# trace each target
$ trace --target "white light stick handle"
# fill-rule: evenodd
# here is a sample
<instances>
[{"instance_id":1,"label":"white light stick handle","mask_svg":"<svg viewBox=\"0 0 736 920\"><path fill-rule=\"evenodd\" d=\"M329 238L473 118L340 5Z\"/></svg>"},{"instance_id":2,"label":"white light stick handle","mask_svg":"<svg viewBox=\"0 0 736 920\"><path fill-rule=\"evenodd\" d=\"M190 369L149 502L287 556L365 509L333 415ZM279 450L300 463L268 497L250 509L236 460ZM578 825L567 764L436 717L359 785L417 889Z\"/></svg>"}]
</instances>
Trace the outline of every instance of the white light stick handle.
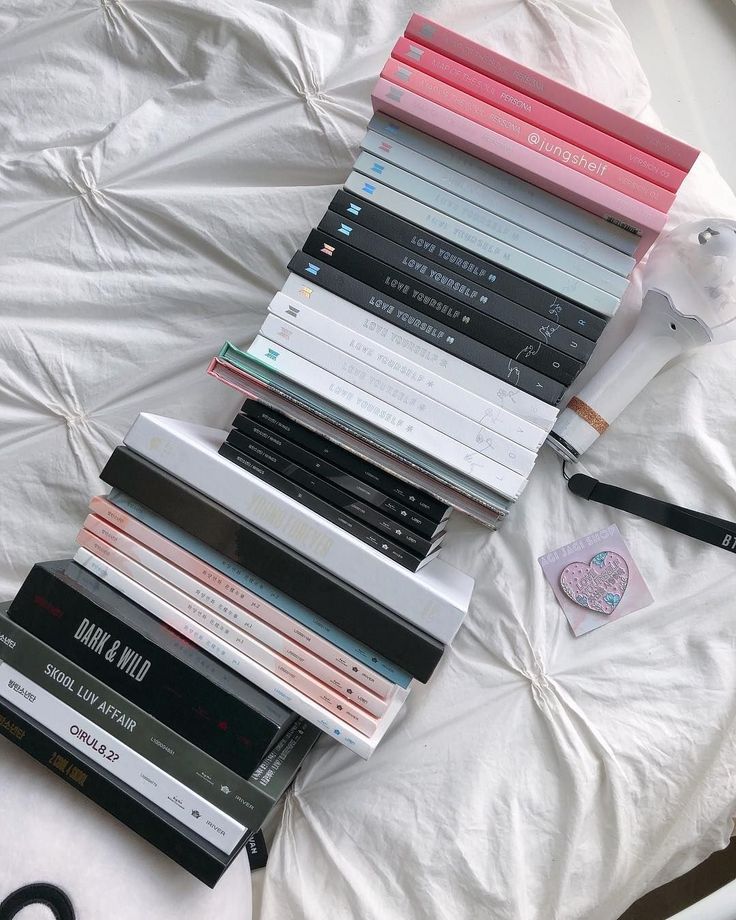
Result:
<instances>
[{"instance_id":1,"label":"white light stick handle","mask_svg":"<svg viewBox=\"0 0 736 920\"><path fill-rule=\"evenodd\" d=\"M711 338L700 320L680 315L674 310L667 296L655 290L650 290L644 300L641 313L634 330L591 381L573 398L557 420L549 437L549 443L557 452L575 461L587 450L666 363L686 349L707 343Z\"/></svg>"}]
</instances>

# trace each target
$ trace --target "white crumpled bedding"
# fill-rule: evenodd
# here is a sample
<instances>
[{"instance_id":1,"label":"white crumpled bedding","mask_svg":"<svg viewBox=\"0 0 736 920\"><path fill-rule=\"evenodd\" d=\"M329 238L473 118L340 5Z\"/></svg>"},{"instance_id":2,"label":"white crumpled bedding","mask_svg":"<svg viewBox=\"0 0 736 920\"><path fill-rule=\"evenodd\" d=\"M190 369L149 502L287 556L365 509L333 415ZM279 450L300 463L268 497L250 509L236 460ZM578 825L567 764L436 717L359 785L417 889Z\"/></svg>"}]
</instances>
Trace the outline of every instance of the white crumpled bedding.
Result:
<instances>
[{"instance_id":1,"label":"white crumpled bedding","mask_svg":"<svg viewBox=\"0 0 736 920\"><path fill-rule=\"evenodd\" d=\"M255 333L292 254L346 175L369 114L369 88L413 8L411 2L228 2L224 0L4 0L0 16L0 597L10 597L35 560L69 555L89 496L102 490L96 474L140 409L226 426L238 397L204 376L207 361L227 337L245 345ZM733 720L736 713L736 561L729 555L568 495L555 457L545 450L530 484L503 530L493 536L457 515L443 554L478 579L472 612L432 682L414 692L397 726L367 764L325 739L290 793L266 871L257 875L255 917L261 920L613 920L642 892L686 870L729 840L736 797ZM89 805L74 827L72 795L0 740L1 815L0 895L45 874L69 888L81 919L249 917L249 879L243 859L212 894ZM617 482L734 519L736 347L722 346L684 357L660 375L587 456L587 469ZM417 9L635 115L650 119L647 82L608 0L421 3ZM656 598L652 607L574 641L535 561L540 553L617 522ZM736 214L736 200L703 157L679 198L672 218ZM636 308L635 288L599 346L600 358L620 339Z\"/></svg>"}]
</instances>

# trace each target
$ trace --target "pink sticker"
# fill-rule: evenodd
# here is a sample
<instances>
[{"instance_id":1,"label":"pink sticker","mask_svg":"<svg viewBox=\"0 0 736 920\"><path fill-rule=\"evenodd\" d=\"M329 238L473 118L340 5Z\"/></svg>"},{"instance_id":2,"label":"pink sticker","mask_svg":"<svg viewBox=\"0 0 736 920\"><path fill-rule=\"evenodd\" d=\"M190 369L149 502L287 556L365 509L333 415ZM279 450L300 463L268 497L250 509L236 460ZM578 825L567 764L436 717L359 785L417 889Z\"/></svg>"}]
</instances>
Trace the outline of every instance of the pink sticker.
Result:
<instances>
[{"instance_id":1,"label":"pink sticker","mask_svg":"<svg viewBox=\"0 0 736 920\"><path fill-rule=\"evenodd\" d=\"M628 583L629 577L628 567L625 560L617 553L609 551L601 551L592 558L589 564L578 562L571 563L564 568L560 577L560 585L567 596L578 605L608 615L612 614L622 599Z\"/></svg>"},{"instance_id":2,"label":"pink sticker","mask_svg":"<svg viewBox=\"0 0 736 920\"><path fill-rule=\"evenodd\" d=\"M589 535L540 557L539 562L564 612L575 635L579 636L651 604L653 599L644 580L616 526L612 525L604 530Z\"/></svg>"}]
</instances>

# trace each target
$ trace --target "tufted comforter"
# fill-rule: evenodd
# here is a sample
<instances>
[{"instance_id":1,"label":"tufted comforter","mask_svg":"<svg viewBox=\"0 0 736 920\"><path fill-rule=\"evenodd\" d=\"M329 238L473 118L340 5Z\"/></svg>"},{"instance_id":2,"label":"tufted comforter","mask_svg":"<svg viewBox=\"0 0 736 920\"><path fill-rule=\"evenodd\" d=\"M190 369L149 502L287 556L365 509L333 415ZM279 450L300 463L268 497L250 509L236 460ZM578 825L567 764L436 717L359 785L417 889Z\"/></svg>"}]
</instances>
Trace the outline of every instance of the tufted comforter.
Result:
<instances>
[{"instance_id":1,"label":"tufted comforter","mask_svg":"<svg viewBox=\"0 0 736 920\"><path fill-rule=\"evenodd\" d=\"M235 413L238 397L204 376L208 360L227 337L245 346L255 333L288 261L347 173L369 114L370 86L413 7L635 115L651 120L647 82L608 0L269 2L222 0L6 0L0 6L0 598L10 597L35 560L69 556L90 495L103 491L96 474L140 409L225 427ZM443 554L478 579L471 614L432 682L414 692L398 724L367 764L327 740L320 743L288 798L266 870L254 875L254 917L266 920L612 920L641 893L689 868L729 840L736 799L735 561L729 555L568 495L555 457L546 449L525 493L501 531L493 536L457 514ZM0 898L27 881L50 880L68 890L81 920L250 918L250 880L243 858L212 893L0 740ZM735 518L736 345L685 355L662 373L585 458L590 473L730 519ZM617 523L655 596L653 606L575 641L535 561L541 553L610 524ZM704 156L679 196L672 219L736 214L736 200ZM598 362L621 340L637 309L638 278L599 347Z\"/></svg>"}]
</instances>

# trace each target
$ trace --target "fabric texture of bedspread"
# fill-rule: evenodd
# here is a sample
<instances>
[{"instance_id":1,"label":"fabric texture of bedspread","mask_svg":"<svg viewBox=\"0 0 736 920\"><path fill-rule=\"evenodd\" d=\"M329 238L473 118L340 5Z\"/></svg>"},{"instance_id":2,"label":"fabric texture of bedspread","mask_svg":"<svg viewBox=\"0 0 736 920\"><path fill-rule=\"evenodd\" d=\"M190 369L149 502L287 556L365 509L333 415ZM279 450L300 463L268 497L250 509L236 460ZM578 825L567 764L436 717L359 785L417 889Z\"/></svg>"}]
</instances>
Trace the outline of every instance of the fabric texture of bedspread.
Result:
<instances>
[{"instance_id":1,"label":"fabric texture of bedspread","mask_svg":"<svg viewBox=\"0 0 736 920\"><path fill-rule=\"evenodd\" d=\"M652 123L647 83L623 28L606 0L482 2L227 2L223 0L4 0L0 13L0 599L11 597L35 560L68 556L90 496L103 491L97 472L141 409L225 427L239 398L204 376L207 362L227 337L245 346L255 333L292 255L347 174L370 113L370 87L413 8ZM430 685L416 689L398 723L368 763L322 740L288 797L266 870L256 874L254 916L263 920L554 920L614 920L640 893L686 870L728 841L736 804L734 721L736 714L736 562L728 554L575 498L566 491L557 458L546 449L514 514L495 536L456 514L442 554L478 579L471 614ZM87 803L74 808L74 795L0 740L3 833L0 837L0 896L47 873L76 899L79 919L249 917L250 881L242 859L212 894ZM585 458L588 473L732 520L735 516L736 345L685 355L659 375ZM654 605L581 639L574 640L536 562L538 555L610 524L617 523L655 597ZM736 199L703 156L679 195L670 223L701 216L736 216ZM618 316L606 332L595 357L599 364L631 326L637 307L638 272Z\"/></svg>"}]
</instances>

